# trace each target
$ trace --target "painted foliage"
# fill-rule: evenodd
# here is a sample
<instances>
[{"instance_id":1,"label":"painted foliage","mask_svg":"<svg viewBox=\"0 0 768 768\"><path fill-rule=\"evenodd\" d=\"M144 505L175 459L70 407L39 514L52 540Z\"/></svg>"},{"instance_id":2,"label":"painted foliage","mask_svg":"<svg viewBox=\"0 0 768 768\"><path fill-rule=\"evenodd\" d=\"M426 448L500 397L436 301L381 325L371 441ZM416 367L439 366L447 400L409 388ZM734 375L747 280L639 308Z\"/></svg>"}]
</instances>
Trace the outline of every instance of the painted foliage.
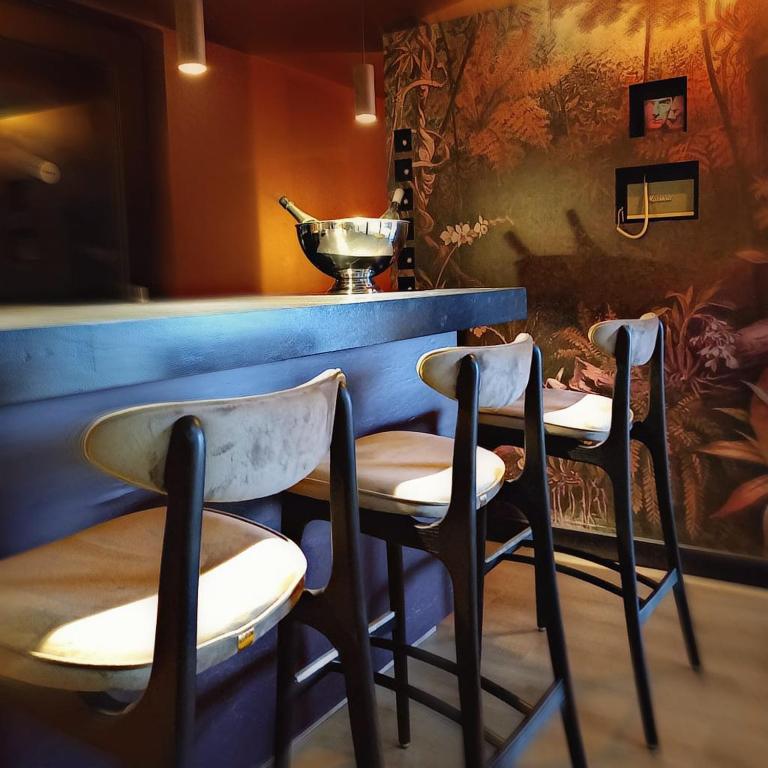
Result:
<instances>
[{"instance_id":1,"label":"painted foliage","mask_svg":"<svg viewBox=\"0 0 768 768\"><path fill-rule=\"evenodd\" d=\"M612 362L589 344L586 334L592 322L655 310L666 322L670 444L682 540L698 545L748 554L768 553L768 218L768 147L766 141L768 90L768 9L761 0L528 0L505 9L393 33L384 40L389 128L413 128L417 280L419 287L526 285L531 314L526 326L543 349L548 386L609 394ZM615 232L614 173L617 167L698 159L701 173L700 220L655 222L642 240L628 241ZM633 83L681 76L688 78L688 131L656 131L643 138L629 139L627 87ZM610 490L601 473L555 460L552 466L554 514L558 523L600 528L611 527ZM637 446L633 458L637 528L641 535L657 535L658 516L649 459ZM511 340L520 327L474 329L473 341L480 344ZM642 412L644 371L636 372L636 407Z\"/></svg>"}]
</instances>

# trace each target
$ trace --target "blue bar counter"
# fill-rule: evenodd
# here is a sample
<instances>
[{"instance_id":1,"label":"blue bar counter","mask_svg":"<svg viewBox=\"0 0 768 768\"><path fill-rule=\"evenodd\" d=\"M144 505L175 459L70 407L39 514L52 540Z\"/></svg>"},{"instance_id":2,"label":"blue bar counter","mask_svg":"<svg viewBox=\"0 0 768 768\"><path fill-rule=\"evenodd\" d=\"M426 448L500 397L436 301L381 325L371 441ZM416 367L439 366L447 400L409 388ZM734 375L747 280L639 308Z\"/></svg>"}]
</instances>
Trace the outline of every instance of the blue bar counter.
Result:
<instances>
[{"instance_id":1,"label":"blue bar counter","mask_svg":"<svg viewBox=\"0 0 768 768\"><path fill-rule=\"evenodd\" d=\"M242 396L292 387L334 366L347 374L358 436L393 427L452 434L455 405L419 382L414 364L425 351L456 343L457 331L526 318L526 293L522 288L444 290L353 296L260 297L79 306L22 306L0 308L0 558L45 543L118 515L153 505L158 498L99 473L83 461L80 444L84 428L101 413L149 402ZM253 647L199 677L197 765L243 768L262 765L270 756L274 697L273 630ZM19 768L106 768L114 763L4 707L0 701L0 766ZM450 591L441 566L421 553L406 552L409 637L419 638L450 611ZM331 674L303 696L294 715L298 733L314 722L342 699L343 683ZM363 562L372 618L387 610L385 556L381 543L366 539ZM329 554L326 522L309 526L303 544L310 563L308 585L321 585L326 577ZM276 528L281 527L278 497L235 507L238 512ZM305 660L313 659L327 648L320 637L306 634ZM376 657L378 668L387 662L386 656Z\"/></svg>"}]
</instances>

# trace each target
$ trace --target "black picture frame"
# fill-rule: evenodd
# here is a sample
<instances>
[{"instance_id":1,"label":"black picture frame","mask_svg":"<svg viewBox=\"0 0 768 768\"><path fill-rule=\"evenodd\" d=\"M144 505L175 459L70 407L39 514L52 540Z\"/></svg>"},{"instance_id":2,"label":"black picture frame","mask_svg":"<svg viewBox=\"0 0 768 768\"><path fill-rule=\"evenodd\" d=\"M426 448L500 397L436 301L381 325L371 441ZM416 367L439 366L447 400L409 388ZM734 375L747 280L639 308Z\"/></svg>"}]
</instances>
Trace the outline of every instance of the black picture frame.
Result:
<instances>
[{"instance_id":1,"label":"black picture frame","mask_svg":"<svg viewBox=\"0 0 768 768\"><path fill-rule=\"evenodd\" d=\"M676 77L667 79L640 83L629 86L629 138L638 138L646 136L645 113L645 101L669 97L682 97L684 111L682 132L686 132L688 128L687 107L688 109L687 77Z\"/></svg>"},{"instance_id":2,"label":"black picture frame","mask_svg":"<svg viewBox=\"0 0 768 768\"><path fill-rule=\"evenodd\" d=\"M665 216L651 219L653 223L665 221L697 220L699 216L699 161L687 161L683 162L617 168L615 174L616 181L615 194L615 217L617 218L621 209L627 212L627 191L630 184L642 184L644 179L650 184L657 182L685 180L689 179L693 181L693 215L687 215ZM637 220L631 219L629 223Z\"/></svg>"}]
</instances>

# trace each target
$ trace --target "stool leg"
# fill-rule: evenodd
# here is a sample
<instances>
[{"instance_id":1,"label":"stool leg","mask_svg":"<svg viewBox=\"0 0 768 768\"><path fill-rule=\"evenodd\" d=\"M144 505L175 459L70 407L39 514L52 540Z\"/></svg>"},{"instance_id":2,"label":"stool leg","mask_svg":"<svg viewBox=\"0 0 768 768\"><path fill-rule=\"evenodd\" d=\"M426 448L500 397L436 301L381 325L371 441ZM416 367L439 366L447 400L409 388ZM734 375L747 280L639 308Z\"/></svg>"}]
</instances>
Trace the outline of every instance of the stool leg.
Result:
<instances>
[{"instance_id":1,"label":"stool leg","mask_svg":"<svg viewBox=\"0 0 768 768\"><path fill-rule=\"evenodd\" d=\"M539 451L531 447L525 474L520 480L525 500L522 508L529 524L533 538L536 585L537 619L540 629L546 629L551 663L555 679L562 681L564 698L561 708L561 712L572 768L586 768L587 764L577 713L568 657L558 591L546 461L542 445Z\"/></svg>"},{"instance_id":2,"label":"stool leg","mask_svg":"<svg viewBox=\"0 0 768 768\"><path fill-rule=\"evenodd\" d=\"M328 585L321 593L305 591L294 611L298 619L322 633L338 651L340 666L345 678L348 709L355 755L355 763L358 768L382 768L383 764L379 734L370 641L367 617L361 585L344 575L334 577L333 573ZM287 763L277 764L277 753L275 768L287 768Z\"/></svg>"},{"instance_id":3,"label":"stool leg","mask_svg":"<svg viewBox=\"0 0 768 768\"><path fill-rule=\"evenodd\" d=\"M478 610L479 651L482 657L483 631L484 599L485 557L485 547L487 535L487 507L482 507L477 512L477 562Z\"/></svg>"},{"instance_id":4,"label":"stool leg","mask_svg":"<svg viewBox=\"0 0 768 768\"><path fill-rule=\"evenodd\" d=\"M480 768L484 765L483 752L483 733L479 634L476 541L471 540L465 552L463 545L457 554L456 562L446 563L453 584L456 653L460 704L462 721L465 768ZM476 535L474 529L470 534L470 540Z\"/></svg>"},{"instance_id":5,"label":"stool leg","mask_svg":"<svg viewBox=\"0 0 768 768\"><path fill-rule=\"evenodd\" d=\"M673 507L668 457L664 438L655 440L648 446L652 458L661 522L669 569L677 571L678 580L673 589L680 623L690 664L695 669L699 669L701 663L685 588Z\"/></svg>"},{"instance_id":6,"label":"stool leg","mask_svg":"<svg viewBox=\"0 0 768 768\"><path fill-rule=\"evenodd\" d=\"M295 686L293 669L297 644L297 622L289 615L278 625L277 648L277 672L276 689L277 695L275 719L274 768L289 768L292 737L292 731L291 712L293 707Z\"/></svg>"},{"instance_id":7,"label":"stool leg","mask_svg":"<svg viewBox=\"0 0 768 768\"><path fill-rule=\"evenodd\" d=\"M295 616L289 616L279 623L277 633L277 662L275 729L275 750L274 768L289 768L293 729L291 714L293 707L295 695L294 669L298 647L299 630ZM300 546L302 542L304 530L309 521L302 512L300 506L288 499L284 499L281 515L281 529L283 534Z\"/></svg>"},{"instance_id":8,"label":"stool leg","mask_svg":"<svg viewBox=\"0 0 768 768\"><path fill-rule=\"evenodd\" d=\"M345 640L333 643L337 648L345 677L349 716L357 768L384 768L380 748L371 656L368 634L361 636L354 632L346 635Z\"/></svg>"},{"instance_id":9,"label":"stool leg","mask_svg":"<svg viewBox=\"0 0 768 768\"><path fill-rule=\"evenodd\" d=\"M536 619L538 631L544 631L548 626L552 606L550 593L551 589L548 573L551 561L554 569L554 555L549 504L542 505L536 504L534 514L543 519L535 523L530 519L533 537L535 590L536 604ZM541 534L544 527L544 520L546 520L546 527L549 531L549 542L547 545L547 536Z\"/></svg>"},{"instance_id":10,"label":"stool leg","mask_svg":"<svg viewBox=\"0 0 768 768\"><path fill-rule=\"evenodd\" d=\"M552 532L549 517L531 525L538 550L542 553L535 567L543 573L541 581L541 601L547 605L547 618L546 628L551 662L555 678L563 682L564 701L562 707L562 718L567 740L572 768L586 768L587 764L577 713L568 659L557 585Z\"/></svg>"},{"instance_id":11,"label":"stool leg","mask_svg":"<svg viewBox=\"0 0 768 768\"><path fill-rule=\"evenodd\" d=\"M394 543L386 542L390 608L395 614L392 635L395 648L393 653L398 733L399 745L404 748L410 744L410 701L408 693L408 658L404 648L407 641L403 560L402 548Z\"/></svg>"},{"instance_id":12,"label":"stool leg","mask_svg":"<svg viewBox=\"0 0 768 768\"><path fill-rule=\"evenodd\" d=\"M548 601L546 595L547 589L545 576L547 565L547 555L546 551L542 553L538 550L535 536L533 536L534 571L536 608L536 620L538 631L544 631L547 623L547 607ZM519 510L530 525L531 512L538 515L545 515L547 519L551 519L551 513L548 501L542 504L538 487L525 496L525 500L521 507L521 501L516 495L516 483L506 483L499 494L504 494L505 501ZM544 473L544 483L548 482L546 475L546 464L544 464L544 470L537 468L529 470L540 483L540 472ZM540 461L545 462L544 457Z\"/></svg>"},{"instance_id":13,"label":"stool leg","mask_svg":"<svg viewBox=\"0 0 768 768\"><path fill-rule=\"evenodd\" d=\"M631 656L646 742L651 749L659 745L652 703L648 669L642 639L636 575L636 566L634 546L631 493L628 448L618 467L609 472L613 486L618 552L626 623Z\"/></svg>"}]
</instances>

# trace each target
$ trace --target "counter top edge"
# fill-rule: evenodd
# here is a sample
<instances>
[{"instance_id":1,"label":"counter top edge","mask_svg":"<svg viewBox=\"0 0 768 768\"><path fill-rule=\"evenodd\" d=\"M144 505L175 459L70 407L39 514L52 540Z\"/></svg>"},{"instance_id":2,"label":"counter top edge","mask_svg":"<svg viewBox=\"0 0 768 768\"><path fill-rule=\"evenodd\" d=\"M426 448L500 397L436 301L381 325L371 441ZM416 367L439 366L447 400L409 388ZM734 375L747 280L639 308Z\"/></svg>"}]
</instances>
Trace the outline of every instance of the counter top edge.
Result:
<instances>
[{"instance_id":1,"label":"counter top edge","mask_svg":"<svg viewBox=\"0 0 768 768\"><path fill-rule=\"evenodd\" d=\"M527 307L524 287L489 289L460 289L384 295L361 301L321 301L299 304L212 312L22 328L0 329L0 406L243 367L417 337L525 319Z\"/></svg>"}]
</instances>

